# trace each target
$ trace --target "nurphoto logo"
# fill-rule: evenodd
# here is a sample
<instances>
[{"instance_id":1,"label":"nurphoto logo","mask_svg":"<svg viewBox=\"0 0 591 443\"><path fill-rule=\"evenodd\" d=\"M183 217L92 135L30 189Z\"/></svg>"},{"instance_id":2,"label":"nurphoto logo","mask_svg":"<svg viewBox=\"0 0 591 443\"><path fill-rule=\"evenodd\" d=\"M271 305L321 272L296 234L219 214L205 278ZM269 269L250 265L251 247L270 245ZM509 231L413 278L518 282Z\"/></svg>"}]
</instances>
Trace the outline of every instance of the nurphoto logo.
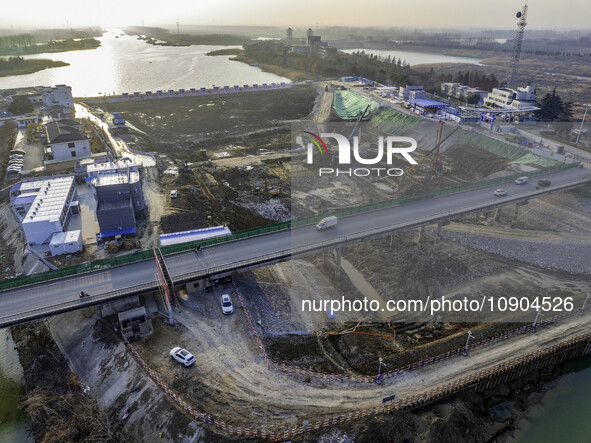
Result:
<instances>
[{"instance_id":1,"label":"nurphoto logo","mask_svg":"<svg viewBox=\"0 0 591 443\"><path fill-rule=\"evenodd\" d=\"M372 156L366 151L360 151L358 136L348 138L341 134L333 132L317 135L309 131L303 131L303 136L296 137L296 143L307 151L306 164L314 164L314 155L324 156L332 155L330 167L319 167L319 176L328 175L366 176L373 175L401 176L405 172L400 168L391 167L395 156L399 156L412 165L418 164L409 154L417 149L417 143L415 139L408 137L396 136L378 137L377 152ZM338 146L338 151L330 153L325 140L329 138L334 139ZM351 167L352 163L351 153L356 164L374 167ZM340 165L348 165L350 168L332 167L336 163ZM389 167L378 167L378 165L384 165Z\"/></svg>"}]
</instances>

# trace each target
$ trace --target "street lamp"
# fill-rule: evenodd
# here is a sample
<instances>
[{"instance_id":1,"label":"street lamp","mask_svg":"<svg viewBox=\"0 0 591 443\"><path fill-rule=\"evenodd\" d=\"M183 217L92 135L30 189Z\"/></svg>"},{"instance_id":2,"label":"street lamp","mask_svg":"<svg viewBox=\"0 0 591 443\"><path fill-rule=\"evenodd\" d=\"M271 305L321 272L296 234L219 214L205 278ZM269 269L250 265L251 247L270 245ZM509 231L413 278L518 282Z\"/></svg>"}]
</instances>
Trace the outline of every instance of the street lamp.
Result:
<instances>
[{"instance_id":1,"label":"street lamp","mask_svg":"<svg viewBox=\"0 0 591 443\"><path fill-rule=\"evenodd\" d=\"M540 315L541 312L538 308L537 312L536 317L532 325L531 332L535 332L535 327L538 321L538 319Z\"/></svg>"},{"instance_id":2,"label":"street lamp","mask_svg":"<svg viewBox=\"0 0 591 443\"><path fill-rule=\"evenodd\" d=\"M379 357L379 366L378 375L376 381L377 384L381 384L382 378L383 378L381 375L381 368L383 361L382 357Z\"/></svg>"},{"instance_id":3,"label":"street lamp","mask_svg":"<svg viewBox=\"0 0 591 443\"><path fill-rule=\"evenodd\" d=\"M591 296L591 293L587 291L585 300L584 302L579 313L582 315L588 300Z\"/></svg>"},{"instance_id":4,"label":"street lamp","mask_svg":"<svg viewBox=\"0 0 591 443\"><path fill-rule=\"evenodd\" d=\"M469 341L472 337L473 339L473 335L471 331L468 331L468 335L465 347L463 353L464 356L467 356L467 353Z\"/></svg>"},{"instance_id":5,"label":"street lamp","mask_svg":"<svg viewBox=\"0 0 591 443\"><path fill-rule=\"evenodd\" d=\"M582 131L585 120L589 107L591 107L591 104L586 103L582 105L585 107L585 111L578 134L577 133L577 138L575 142L575 145L577 145Z\"/></svg>"}]
</instances>

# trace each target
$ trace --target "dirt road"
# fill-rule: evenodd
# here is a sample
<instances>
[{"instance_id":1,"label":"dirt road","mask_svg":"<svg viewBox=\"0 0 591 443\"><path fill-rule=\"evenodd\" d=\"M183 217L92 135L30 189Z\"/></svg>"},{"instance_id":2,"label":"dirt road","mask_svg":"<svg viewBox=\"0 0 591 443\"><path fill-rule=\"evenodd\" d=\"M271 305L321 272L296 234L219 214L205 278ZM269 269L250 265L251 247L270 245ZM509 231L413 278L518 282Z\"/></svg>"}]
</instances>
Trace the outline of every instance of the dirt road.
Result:
<instances>
[{"instance_id":1,"label":"dirt road","mask_svg":"<svg viewBox=\"0 0 591 443\"><path fill-rule=\"evenodd\" d=\"M589 330L591 319L589 315L575 316L568 322L493 344L471 352L469 356L455 358L386 380L380 385L333 383L317 379L306 380L302 377L268 370L237 301L234 296L235 313L224 317L219 306L219 297L222 292L230 292L230 287L220 287L213 293L197 296L175 317L180 324L175 327L157 326L155 334L146 342L137 344L139 352L152 368L187 401L194 406L234 424L279 430L309 420L316 420L350 411L379 405L383 397L394 394L399 398L410 396L509 360L518 356L556 343L563 339ZM168 351L175 345L184 346L196 355L197 364L190 369L182 368L168 358ZM255 312L252 315L255 322L259 314Z\"/></svg>"},{"instance_id":2,"label":"dirt road","mask_svg":"<svg viewBox=\"0 0 591 443\"><path fill-rule=\"evenodd\" d=\"M328 120L332 109L334 94L333 90L329 87L328 91L325 90L325 87L330 84L326 83L319 83L317 86L317 91L318 95L314 104L313 110L311 114L315 122L324 122Z\"/></svg>"}]
</instances>

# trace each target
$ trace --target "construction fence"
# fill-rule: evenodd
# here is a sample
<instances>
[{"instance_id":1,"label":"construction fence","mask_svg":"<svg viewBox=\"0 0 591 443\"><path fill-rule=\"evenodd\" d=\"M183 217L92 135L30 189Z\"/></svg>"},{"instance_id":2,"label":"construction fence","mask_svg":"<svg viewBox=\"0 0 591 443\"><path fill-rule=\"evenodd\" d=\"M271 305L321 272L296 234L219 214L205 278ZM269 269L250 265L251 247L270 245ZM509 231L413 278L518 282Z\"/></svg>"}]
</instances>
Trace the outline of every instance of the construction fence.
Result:
<instances>
[{"instance_id":1,"label":"construction fence","mask_svg":"<svg viewBox=\"0 0 591 443\"><path fill-rule=\"evenodd\" d=\"M531 371L590 354L591 350L591 332L587 332L542 349L534 351L488 368L483 369L460 378L413 395L384 402L377 406L348 412L318 421L302 420L302 424L280 431L260 429L254 424L250 427L233 425L208 413L199 411L183 400L181 396L171 390L145 362L127 339L123 338L126 345L154 382L181 408L193 417L196 422L206 423L232 435L260 438L272 441L284 441L307 432L344 424L351 421L371 416L419 407L473 386L478 391L490 388L500 383L505 383L522 376Z\"/></svg>"},{"instance_id":2,"label":"construction fence","mask_svg":"<svg viewBox=\"0 0 591 443\"><path fill-rule=\"evenodd\" d=\"M554 316L535 323L530 323L516 327L486 338L432 357L427 359L422 359L398 368L380 374L381 379L391 378L419 368L429 366L448 359L460 356L464 356L468 353L482 347L503 341L512 337L534 332L536 328L545 328L554 323L576 315L582 315L591 309L591 305L581 309L563 312ZM328 381L339 382L372 383L377 380L377 375L338 373L333 373L295 366L284 363L278 363L271 360L266 351L263 343L252 321L247 308L235 283L232 282L235 295L239 299L242 309L268 369L310 377L314 377Z\"/></svg>"}]
</instances>

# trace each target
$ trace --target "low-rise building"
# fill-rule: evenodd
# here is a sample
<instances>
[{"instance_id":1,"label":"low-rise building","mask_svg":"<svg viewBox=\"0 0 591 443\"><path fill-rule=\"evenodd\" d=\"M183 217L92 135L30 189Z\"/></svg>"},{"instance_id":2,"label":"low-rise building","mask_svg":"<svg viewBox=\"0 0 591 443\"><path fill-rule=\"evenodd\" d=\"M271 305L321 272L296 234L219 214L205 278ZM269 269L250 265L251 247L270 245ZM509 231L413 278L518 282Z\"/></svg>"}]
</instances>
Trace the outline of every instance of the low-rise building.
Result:
<instances>
[{"instance_id":1,"label":"low-rise building","mask_svg":"<svg viewBox=\"0 0 591 443\"><path fill-rule=\"evenodd\" d=\"M91 179L97 197L97 208L96 212L102 240L121 235L136 235L137 220L145 215L145 205L140 176L137 167L117 167L117 164L111 164L113 168L99 171L95 177Z\"/></svg>"},{"instance_id":2,"label":"low-rise building","mask_svg":"<svg viewBox=\"0 0 591 443\"><path fill-rule=\"evenodd\" d=\"M479 88L470 87L462 83L446 83L441 83L441 92L449 97L455 98L459 100L467 100L469 95L473 95L477 96L479 101L485 99L489 93L488 91L485 91Z\"/></svg>"},{"instance_id":3,"label":"low-rise building","mask_svg":"<svg viewBox=\"0 0 591 443\"><path fill-rule=\"evenodd\" d=\"M48 157L54 160L91 157L90 139L82 130L79 120L70 119L65 120L53 121L45 125L45 152Z\"/></svg>"},{"instance_id":4,"label":"low-rise building","mask_svg":"<svg viewBox=\"0 0 591 443\"><path fill-rule=\"evenodd\" d=\"M71 217L79 212L74 176L66 176L62 177L46 177L20 182L13 186L10 191L10 197L13 208L22 228L29 245L37 245L50 243L54 234L67 232Z\"/></svg>"},{"instance_id":5,"label":"low-rise building","mask_svg":"<svg viewBox=\"0 0 591 443\"><path fill-rule=\"evenodd\" d=\"M535 91L536 93L535 86L527 86L514 89L515 88L494 88L492 92L484 99L484 106L490 108L502 108L525 109L529 109L537 106Z\"/></svg>"},{"instance_id":6,"label":"low-rise building","mask_svg":"<svg viewBox=\"0 0 591 443\"><path fill-rule=\"evenodd\" d=\"M400 88L398 94L400 99L404 100L417 99L422 99L426 98L426 95L423 86L412 86L408 85Z\"/></svg>"}]
</instances>

